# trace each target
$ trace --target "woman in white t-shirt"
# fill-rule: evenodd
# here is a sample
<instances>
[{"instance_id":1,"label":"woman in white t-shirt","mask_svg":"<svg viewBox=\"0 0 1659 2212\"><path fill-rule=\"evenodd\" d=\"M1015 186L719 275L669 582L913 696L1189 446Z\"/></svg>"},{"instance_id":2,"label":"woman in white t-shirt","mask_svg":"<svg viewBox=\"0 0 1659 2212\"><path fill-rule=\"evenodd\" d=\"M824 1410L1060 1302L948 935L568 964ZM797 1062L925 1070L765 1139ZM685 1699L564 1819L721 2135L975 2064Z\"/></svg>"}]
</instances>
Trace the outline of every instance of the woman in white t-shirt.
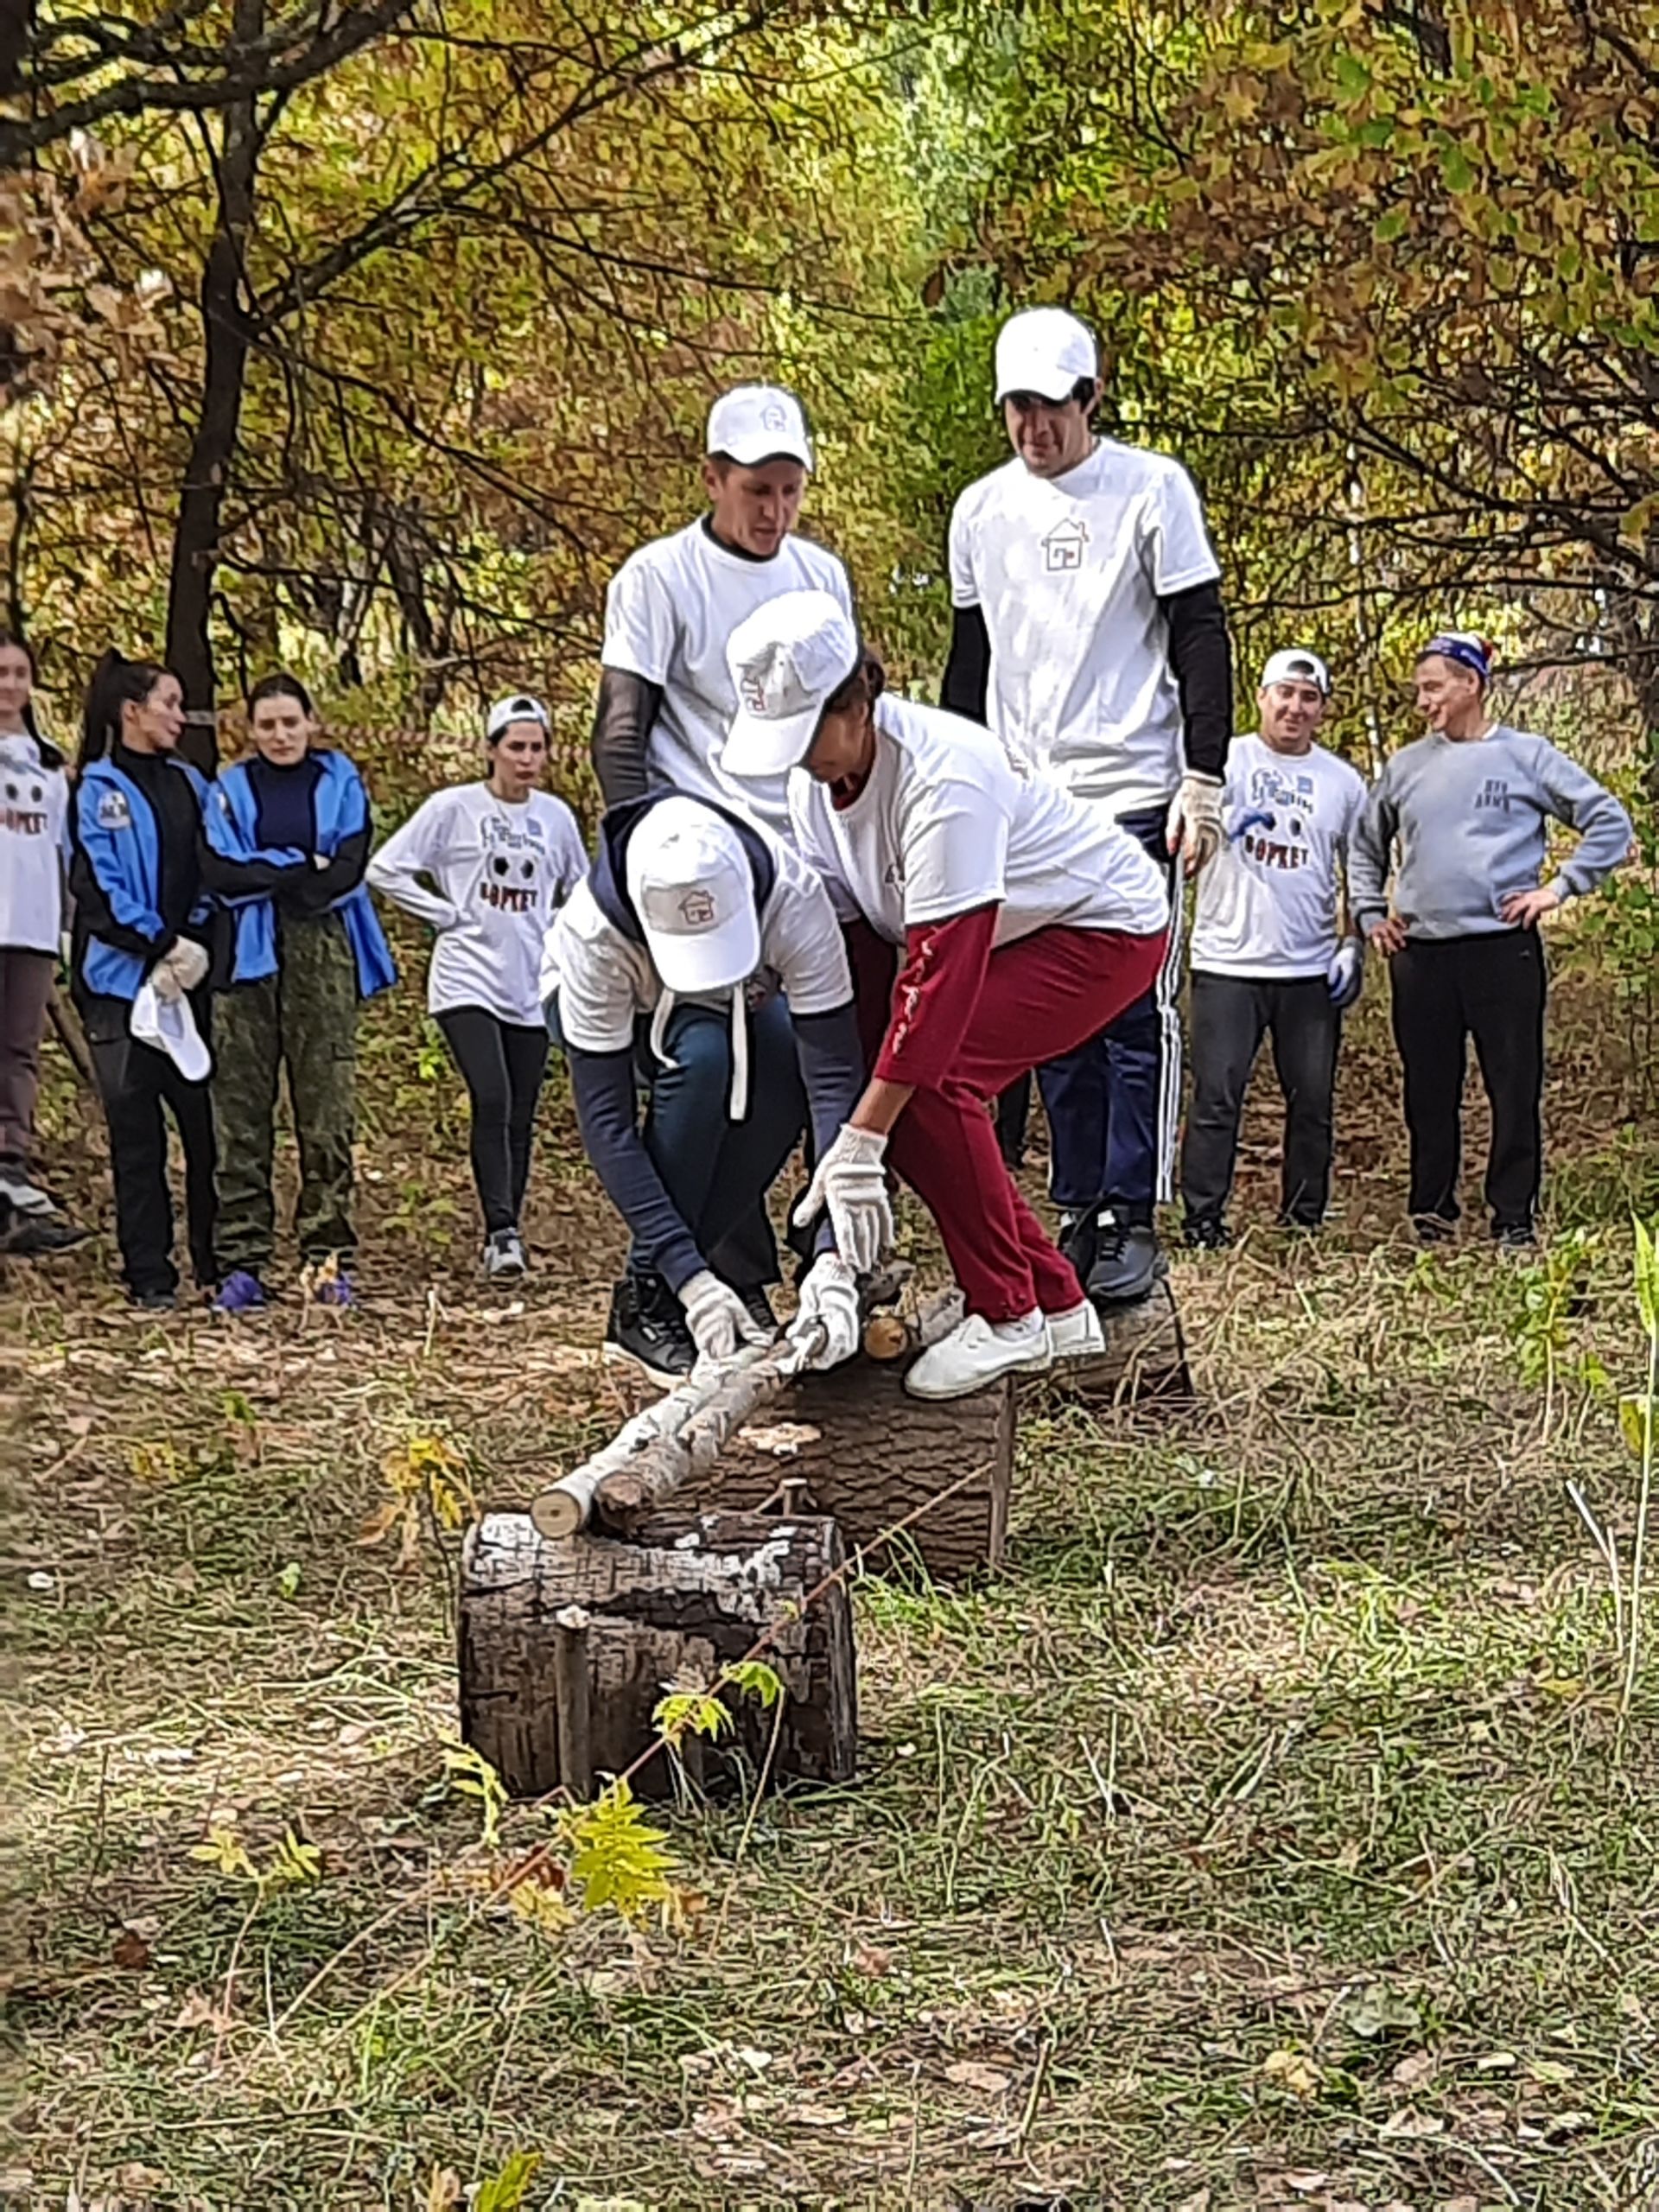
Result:
<instances>
[{"instance_id":1,"label":"woman in white t-shirt","mask_svg":"<svg viewBox=\"0 0 1659 2212\"><path fill-rule=\"evenodd\" d=\"M490 1275L523 1274L527 1263L519 1224L548 1042L538 988L540 953L550 918L586 872L587 855L575 817L565 802L539 789L548 762L549 717L540 701L521 693L497 702L488 712L486 736L489 768L486 779L434 793L371 859L366 879L374 889L438 931L429 972L428 1005L467 1085L472 1113L471 1160L485 1224L484 1269Z\"/></svg>"},{"instance_id":2,"label":"woman in white t-shirt","mask_svg":"<svg viewBox=\"0 0 1659 2212\"><path fill-rule=\"evenodd\" d=\"M30 1164L43 1037L62 926L68 788L62 754L39 733L32 704L35 670L30 649L9 633L0 631L0 1205L4 1206L6 1250L33 1253L65 1249L89 1233L67 1221L31 1179Z\"/></svg>"},{"instance_id":3,"label":"woman in white t-shirt","mask_svg":"<svg viewBox=\"0 0 1659 2212\"><path fill-rule=\"evenodd\" d=\"M997 1147L989 1103L1014 1077L1092 1036L1150 984L1163 955L1170 913L1160 868L1122 830L1013 756L999 738L959 717L886 696L881 665L864 652L847 613L830 595L807 592L772 600L735 630L728 648L741 707L723 753L728 772L762 775L791 769L789 796L799 853L823 874L848 936L871 1081L834 1143L822 1156L798 1218L869 1198L890 1163L932 1211L963 1293L967 1319L910 1369L906 1387L921 1397L952 1398L1014 1371L1101 1350L1101 1329L1077 1279L1016 1189Z\"/></svg>"}]
</instances>

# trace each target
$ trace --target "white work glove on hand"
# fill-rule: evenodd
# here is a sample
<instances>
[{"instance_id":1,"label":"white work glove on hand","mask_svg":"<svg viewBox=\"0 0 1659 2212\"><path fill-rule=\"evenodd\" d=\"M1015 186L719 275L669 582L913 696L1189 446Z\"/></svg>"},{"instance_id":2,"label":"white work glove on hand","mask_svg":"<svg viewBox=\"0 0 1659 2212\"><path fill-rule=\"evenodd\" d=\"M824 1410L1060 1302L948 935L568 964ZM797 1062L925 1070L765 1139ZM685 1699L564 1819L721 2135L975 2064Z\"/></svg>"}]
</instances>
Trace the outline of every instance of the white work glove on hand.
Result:
<instances>
[{"instance_id":1,"label":"white work glove on hand","mask_svg":"<svg viewBox=\"0 0 1659 2212\"><path fill-rule=\"evenodd\" d=\"M210 962L207 950L193 940L179 938L152 969L149 978L160 1000L171 1002L197 988L207 976Z\"/></svg>"},{"instance_id":2,"label":"white work glove on hand","mask_svg":"<svg viewBox=\"0 0 1659 2212\"><path fill-rule=\"evenodd\" d=\"M1166 827L1167 848L1172 855L1180 855L1186 874L1193 875L1217 855L1223 839L1222 802L1224 785L1222 778L1190 770L1183 778L1168 812Z\"/></svg>"},{"instance_id":3,"label":"white work glove on hand","mask_svg":"<svg viewBox=\"0 0 1659 2212\"><path fill-rule=\"evenodd\" d=\"M1331 1001L1338 1010L1345 1010L1358 999L1363 987L1364 949L1362 940L1351 937L1344 939L1327 968L1326 977Z\"/></svg>"},{"instance_id":4,"label":"white work glove on hand","mask_svg":"<svg viewBox=\"0 0 1659 2212\"><path fill-rule=\"evenodd\" d=\"M805 1363L810 1370L823 1371L851 1358L859 1347L860 1333L856 1281L853 1269L838 1254L826 1253L817 1258L801 1283L798 1313L785 1333L791 1342L798 1344L820 1324L828 1339L823 1349Z\"/></svg>"},{"instance_id":5,"label":"white work glove on hand","mask_svg":"<svg viewBox=\"0 0 1659 2212\"><path fill-rule=\"evenodd\" d=\"M731 1359L741 1344L763 1344L768 1341L767 1333L749 1313L735 1293L710 1271L703 1268L690 1277L677 1293L701 1362L718 1362Z\"/></svg>"},{"instance_id":6,"label":"white work glove on hand","mask_svg":"<svg viewBox=\"0 0 1659 2212\"><path fill-rule=\"evenodd\" d=\"M791 1216L792 1226L804 1229L827 1205L836 1251L857 1275L873 1271L893 1241L893 1227L883 1165L887 1137L845 1123L818 1162L808 1189Z\"/></svg>"}]
</instances>

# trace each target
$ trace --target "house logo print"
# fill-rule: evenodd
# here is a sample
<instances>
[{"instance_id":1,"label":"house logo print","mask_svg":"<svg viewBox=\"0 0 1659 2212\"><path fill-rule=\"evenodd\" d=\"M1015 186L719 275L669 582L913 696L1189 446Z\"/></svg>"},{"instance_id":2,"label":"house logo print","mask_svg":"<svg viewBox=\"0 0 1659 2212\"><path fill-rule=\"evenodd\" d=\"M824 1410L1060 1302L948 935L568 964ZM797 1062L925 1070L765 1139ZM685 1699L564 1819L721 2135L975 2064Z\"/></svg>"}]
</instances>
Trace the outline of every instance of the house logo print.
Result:
<instances>
[{"instance_id":1,"label":"house logo print","mask_svg":"<svg viewBox=\"0 0 1659 2212\"><path fill-rule=\"evenodd\" d=\"M713 925L717 917L715 899L704 889L694 887L684 894L679 903L680 915L688 930L698 932Z\"/></svg>"},{"instance_id":2,"label":"house logo print","mask_svg":"<svg viewBox=\"0 0 1659 2212\"><path fill-rule=\"evenodd\" d=\"M761 416L762 427L772 431L781 431L788 427L785 410L775 403L764 408Z\"/></svg>"},{"instance_id":3,"label":"house logo print","mask_svg":"<svg viewBox=\"0 0 1659 2212\"><path fill-rule=\"evenodd\" d=\"M1088 540L1088 532L1080 519L1071 518L1056 524L1040 541L1046 570L1050 573L1063 573L1081 569Z\"/></svg>"}]
</instances>

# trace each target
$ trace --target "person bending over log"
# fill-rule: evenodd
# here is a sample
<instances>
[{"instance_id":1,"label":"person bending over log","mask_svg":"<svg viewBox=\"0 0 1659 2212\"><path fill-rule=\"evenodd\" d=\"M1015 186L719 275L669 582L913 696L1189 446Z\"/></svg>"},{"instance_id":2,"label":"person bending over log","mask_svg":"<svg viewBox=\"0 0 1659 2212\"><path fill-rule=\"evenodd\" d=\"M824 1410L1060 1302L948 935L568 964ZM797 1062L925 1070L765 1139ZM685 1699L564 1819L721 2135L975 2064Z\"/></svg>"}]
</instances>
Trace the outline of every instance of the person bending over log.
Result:
<instances>
[{"instance_id":1,"label":"person bending over log","mask_svg":"<svg viewBox=\"0 0 1659 2212\"><path fill-rule=\"evenodd\" d=\"M234 915L234 944L229 986L219 996L213 1098L218 1147L216 1253L221 1282L215 1309L237 1314L264 1306L274 1243L273 1151L279 1074L285 1062L301 1169L295 1226L302 1262L336 1262L315 1286L318 1302L342 1306L353 1303L347 1263L355 1253L353 1150L358 1002L393 984L397 970L364 881L372 831L368 797L354 764L322 741L309 693L294 676L278 672L257 683L248 699L251 756L226 767L205 808L204 880Z\"/></svg>"},{"instance_id":2,"label":"person bending over log","mask_svg":"<svg viewBox=\"0 0 1659 2212\"><path fill-rule=\"evenodd\" d=\"M1152 984L1164 954L1170 913L1160 868L1122 829L1029 769L982 726L887 696L882 665L863 648L846 613L829 594L803 592L772 601L740 625L728 645L741 706L723 755L734 774L791 772L789 796L801 855L822 871L847 930L871 1080L833 1143L821 1156L801 1213L880 1190L888 1160L931 1210L964 1296L965 1319L910 1368L906 1387L924 1398L963 1395L1007 1373L1103 1350L1102 1328L1075 1273L1020 1194L999 1152L989 1104L1015 1077L1092 1038Z\"/></svg>"},{"instance_id":3,"label":"person bending over log","mask_svg":"<svg viewBox=\"0 0 1659 2212\"><path fill-rule=\"evenodd\" d=\"M728 1358L745 1343L765 1343L777 1327L762 1280L723 1281L711 1256L731 1247L731 1230L759 1205L798 1140L808 1111L820 1147L828 1147L851 1111L863 1083L850 976L837 918L823 883L771 830L712 802L662 790L611 809L601 822L596 861L550 931L542 977L550 1029L566 1050L581 1132L589 1159L632 1235L627 1272L613 1291L605 1346L671 1386L702 1360ZM838 1205L801 1288L801 1313L824 1322L831 1363L855 1350L859 1328L854 1270L837 1252L874 1254L891 1225L879 1184ZM635 1111L637 1078L646 1090L643 1129Z\"/></svg>"},{"instance_id":4,"label":"person bending over log","mask_svg":"<svg viewBox=\"0 0 1659 2212\"><path fill-rule=\"evenodd\" d=\"M548 1045L537 982L548 918L572 889L587 868L587 855L575 816L564 801L542 790L549 752L549 714L541 701L523 693L496 702L486 716L486 777L433 794L371 858L366 876L372 888L436 930L428 981L428 1007L467 1084L471 1109L471 1164L486 1234L481 1266L488 1277L523 1275L529 1263L519 1226Z\"/></svg>"}]
</instances>

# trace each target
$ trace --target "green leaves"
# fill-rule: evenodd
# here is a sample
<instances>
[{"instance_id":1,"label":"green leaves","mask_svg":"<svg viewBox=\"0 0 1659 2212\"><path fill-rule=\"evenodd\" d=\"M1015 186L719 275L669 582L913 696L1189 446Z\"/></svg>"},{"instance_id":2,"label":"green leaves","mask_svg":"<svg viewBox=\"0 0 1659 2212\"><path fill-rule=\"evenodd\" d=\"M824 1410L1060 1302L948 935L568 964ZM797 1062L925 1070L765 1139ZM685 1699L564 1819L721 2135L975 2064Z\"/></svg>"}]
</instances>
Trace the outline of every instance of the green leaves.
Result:
<instances>
[{"instance_id":1,"label":"green leaves","mask_svg":"<svg viewBox=\"0 0 1659 2212\"><path fill-rule=\"evenodd\" d=\"M1637 1306L1643 1327L1650 1340L1659 1334L1659 1220L1650 1226L1634 1217L1635 1254L1635 1282Z\"/></svg>"}]
</instances>

